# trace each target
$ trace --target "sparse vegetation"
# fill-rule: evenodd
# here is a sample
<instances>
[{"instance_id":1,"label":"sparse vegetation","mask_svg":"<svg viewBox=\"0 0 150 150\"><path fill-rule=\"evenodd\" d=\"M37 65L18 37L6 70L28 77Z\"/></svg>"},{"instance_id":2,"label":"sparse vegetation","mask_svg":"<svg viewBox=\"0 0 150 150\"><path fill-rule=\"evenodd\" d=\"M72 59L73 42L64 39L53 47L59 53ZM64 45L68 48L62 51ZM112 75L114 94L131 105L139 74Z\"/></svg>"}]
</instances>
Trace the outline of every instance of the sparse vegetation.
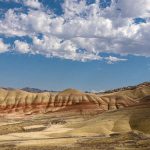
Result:
<instances>
[{"instance_id":1,"label":"sparse vegetation","mask_svg":"<svg viewBox=\"0 0 150 150\"><path fill-rule=\"evenodd\" d=\"M41 146L16 146L12 144L1 144L0 147L1 150L110 150L110 149L114 150L123 149L121 150L129 149L144 150L144 149L148 150L150 147L150 137L145 136L143 133L135 132L127 132L129 133L119 134L114 137L115 136L107 137L97 137L79 138L79 139L76 144L72 147L73 146L53 146L49 145Z\"/></svg>"},{"instance_id":2,"label":"sparse vegetation","mask_svg":"<svg viewBox=\"0 0 150 150\"><path fill-rule=\"evenodd\" d=\"M18 132L16 133L23 132L24 131L23 126L20 124L6 124L8 125L4 125L0 126L0 135L2 135L10 133L15 133Z\"/></svg>"},{"instance_id":3,"label":"sparse vegetation","mask_svg":"<svg viewBox=\"0 0 150 150\"><path fill-rule=\"evenodd\" d=\"M61 119L55 119L53 120L52 121L51 119L50 124L54 125L52 124L65 124L67 122L65 120Z\"/></svg>"}]
</instances>

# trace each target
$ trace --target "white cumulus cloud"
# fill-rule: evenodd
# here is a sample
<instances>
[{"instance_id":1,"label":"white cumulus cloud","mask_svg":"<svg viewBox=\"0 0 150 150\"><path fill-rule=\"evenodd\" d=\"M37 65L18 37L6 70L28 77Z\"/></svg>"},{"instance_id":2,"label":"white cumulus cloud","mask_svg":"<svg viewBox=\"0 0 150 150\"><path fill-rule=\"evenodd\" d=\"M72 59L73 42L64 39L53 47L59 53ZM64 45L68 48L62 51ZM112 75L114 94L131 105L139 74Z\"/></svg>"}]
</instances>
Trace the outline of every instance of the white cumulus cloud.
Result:
<instances>
[{"instance_id":1,"label":"white cumulus cloud","mask_svg":"<svg viewBox=\"0 0 150 150\"><path fill-rule=\"evenodd\" d=\"M9 49L9 45L5 44L1 38L0 40L0 53L3 53L8 51Z\"/></svg>"},{"instance_id":2,"label":"white cumulus cloud","mask_svg":"<svg viewBox=\"0 0 150 150\"><path fill-rule=\"evenodd\" d=\"M30 48L28 44L24 42L17 40L14 42L15 46L15 50L21 53L26 53L30 52Z\"/></svg>"},{"instance_id":3,"label":"white cumulus cloud","mask_svg":"<svg viewBox=\"0 0 150 150\"><path fill-rule=\"evenodd\" d=\"M111 64L122 61L127 61L127 59L119 58L111 56L107 57L105 57L105 60L107 60L107 63L110 64Z\"/></svg>"},{"instance_id":4,"label":"white cumulus cloud","mask_svg":"<svg viewBox=\"0 0 150 150\"><path fill-rule=\"evenodd\" d=\"M41 7L41 3L37 0L24 0L24 4L29 7L36 8L40 9Z\"/></svg>"},{"instance_id":5,"label":"white cumulus cloud","mask_svg":"<svg viewBox=\"0 0 150 150\"><path fill-rule=\"evenodd\" d=\"M84 61L89 60L97 60L102 59L101 53L120 54L122 56L130 54L137 56L143 56L150 57L150 19L148 19L150 15L150 0L134 0L131 5L131 0L112 0L111 6L104 9L104 8L99 7L99 0L94 3L90 5L87 5L85 0L77 1L79 0L68 0L63 2L62 8L64 13L58 16L51 11L47 10L38 0L24 0L24 5L34 8L39 8L37 9L31 9L26 13L22 12L18 13L12 9L10 9L5 13L5 17L0 20L0 34L11 37L18 37L27 36L33 40L30 44L25 41L15 41L14 43L16 50L22 53L42 54L48 57L56 57L68 59ZM104 59L111 63L121 61L125 61L125 59L119 59L119 58L110 56ZM145 18L147 19L147 23L135 24L133 20L137 17Z\"/></svg>"}]
</instances>

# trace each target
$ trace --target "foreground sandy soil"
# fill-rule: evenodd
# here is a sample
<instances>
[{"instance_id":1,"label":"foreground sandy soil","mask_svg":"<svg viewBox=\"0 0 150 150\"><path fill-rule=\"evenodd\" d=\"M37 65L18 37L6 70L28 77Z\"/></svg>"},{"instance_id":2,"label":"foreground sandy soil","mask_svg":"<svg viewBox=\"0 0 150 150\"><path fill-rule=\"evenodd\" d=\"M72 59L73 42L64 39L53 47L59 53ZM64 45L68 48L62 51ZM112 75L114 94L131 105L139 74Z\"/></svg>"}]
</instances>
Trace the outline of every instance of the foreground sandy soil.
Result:
<instances>
[{"instance_id":1,"label":"foreground sandy soil","mask_svg":"<svg viewBox=\"0 0 150 150\"><path fill-rule=\"evenodd\" d=\"M140 106L136 106L113 111L109 111L104 113L95 115L74 114L69 114L57 113L44 115L44 114L32 116L22 116L18 118L15 116L10 115L10 116L0 118L0 150L80 150L96 150L100 149L105 150L114 149L131 150L135 149L140 150L146 150L150 149L150 109L149 105L142 105Z\"/></svg>"}]
</instances>

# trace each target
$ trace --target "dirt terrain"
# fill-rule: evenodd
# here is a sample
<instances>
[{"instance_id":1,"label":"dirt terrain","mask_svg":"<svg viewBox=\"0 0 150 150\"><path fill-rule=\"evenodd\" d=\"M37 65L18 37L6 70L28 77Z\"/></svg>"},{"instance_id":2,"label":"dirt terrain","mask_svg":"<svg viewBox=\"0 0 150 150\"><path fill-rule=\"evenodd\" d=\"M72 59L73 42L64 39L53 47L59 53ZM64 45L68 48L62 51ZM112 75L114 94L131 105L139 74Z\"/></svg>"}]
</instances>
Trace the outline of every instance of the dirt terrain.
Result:
<instances>
[{"instance_id":1,"label":"dirt terrain","mask_svg":"<svg viewBox=\"0 0 150 150\"><path fill-rule=\"evenodd\" d=\"M1 104L0 113L0 150L55 150L92 150L111 150L109 149L116 150L120 149L125 150L150 150L150 84L142 84L133 89L127 89L115 92L99 94L88 93L84 93L73 89L69 89L59 93L51 93L56 95L52 100L48 95L48 93L33 93L17 90L9 90L0 89L0 106ZM50 109L51 107L51 111L45 112L45 110ZM46 101L47 96L47 104Z\"/></svg>"}]
</instances>

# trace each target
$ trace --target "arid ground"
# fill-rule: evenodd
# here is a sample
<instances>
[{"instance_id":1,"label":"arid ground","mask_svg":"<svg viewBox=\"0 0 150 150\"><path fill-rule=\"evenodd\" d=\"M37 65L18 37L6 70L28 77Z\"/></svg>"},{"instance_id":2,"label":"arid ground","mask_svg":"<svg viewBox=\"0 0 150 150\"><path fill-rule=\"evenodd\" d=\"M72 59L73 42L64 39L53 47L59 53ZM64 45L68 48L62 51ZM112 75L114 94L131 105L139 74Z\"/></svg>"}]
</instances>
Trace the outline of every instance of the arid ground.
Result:
<instances>
[{"instance_id":1,"label":"arid ground","mask_svg":"<svg viewBox=\"0 0 150 150\"><path fill-rule=\"evenodd\" d=\"M5 107L1 108L0 119L0 150L100 150L149 150L150 148L150 84L146 83L131 88L119 89L115 91L109 91L105 93L100 93L92 94L91 98L89 93L88 95L72 90L66 91L61 93L62 99L57 94L55 98L58 102L64 101L67 96L72 98L68 100L69 106L67 104L63 105L57 105L58 103L53 105L53 111L44 113L38 110L47 108L39 103L40 107L36 106L32 106L33 109L28 110L26 105L24 106L15 105L11 106L9 101L14 101L16 104L17 97L11 95L13 91L7 92L7 97L3 98L1 89L1 106L6 100L8 104ZM99 104L97 108L97 102L93 103L95 97L96 101L96 96ZM87 103L82 103L82 99L87 100ZM24 108L24 112L20 109ZM72 92L75 92L74 96ZM10 100L10 95L12 96ZM80 97L80 102L78 99Z\"/></svg>"}]
</instances>

